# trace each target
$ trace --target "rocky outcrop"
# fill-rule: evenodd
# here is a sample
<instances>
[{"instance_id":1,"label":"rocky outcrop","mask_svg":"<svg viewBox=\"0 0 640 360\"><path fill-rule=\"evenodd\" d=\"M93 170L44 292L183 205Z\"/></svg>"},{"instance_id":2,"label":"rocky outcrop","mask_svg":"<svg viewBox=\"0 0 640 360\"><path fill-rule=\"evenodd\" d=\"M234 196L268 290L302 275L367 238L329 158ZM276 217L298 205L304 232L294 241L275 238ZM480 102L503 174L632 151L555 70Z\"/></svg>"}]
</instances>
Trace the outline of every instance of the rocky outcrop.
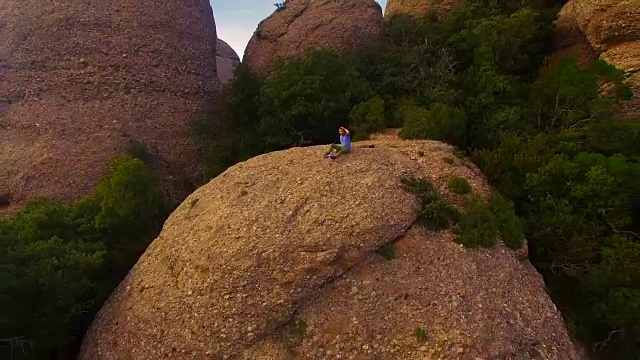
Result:
<instances>
[{"instance_id":1,"label":"rocky outcrop","mask_svg":"<svg viewBox=\"0 0 640 360\"><path fill-rule=\"evenodd\" d=\"M553 62L565 56L573 57L584 67L588 66L598 59L599 54L591 45L584 34L580 29L572 12L574 7L566 5L559 12L554 33L554 45L556 50L551 58Z\"/></svg>"},{"instance_id":2,"label":"rocky outcrop","mask_svg":"<svg viewBox=\"0 0 640 360\"><path fill-rule=\"evenodd\" d=\"M142 142L154 156L163 174L177 176L197 174L195 150L189 139L189 119L211 106L217 88L215 46L209 39L216 38L214 18L208 1L149 0L144 2L68 0L64 1L4 0L0 10L1 37L4 41L0 49L0 170L0 192L9 192L15 205L37 194L63 200L71 200L91 189L108 162L116 155L124 153L132 140Z\"/></svg>"},{"instance_id":3,"label":"rocky outcrop","mask_svg":"<svg viewBox=\"0 0 640 360\"><path fill-rule=\"evenodd\" d=\"M455 158L449 145L432 141L400 141L394 136L375 136L370 141L354 145L354 152L334 162L321 157L325 147L297 148L261 155L234 166L189 196L168 219L163 230L99 312L85 338L79 359L294 359L361 358L392 359L445 358L578 359L560 315L545 292L543 280L527 260L519 260L516 252L501 246L491 250L466 249L453 242L451 231L431 232L414 223L420 202L399 185L401 176L423 176L432 179L450 203L459 204L463 198L446 190L447 179L453 174L466 177L479 194L488 195L489 189L477 167L461 160L448 164L443 157ZM376 248L397 240L397 258L388 262L376 253ZM424 329L424 336L416 339L415 330Z\"/></svg>"},{"instance_id":4,"label":"rocky outcrop","mask_svg":"<svg viewBox=\"0 0 640 360\"><path fill-rule=\"evenodd\" d=\"M218 78L223 85L233 79L235 67L240 63L240 59L236 52L225 42L221 39L217 39L216 56L217 68L217 72Z\"/></svg>"},{"instance_id":5,"label":"rocky outcrop","mask_svg":"<svg viewBox=\"0 0 640 360\"><path fill-rule=\"evenodd\" d=\"M404 14L414 16L423 16L433 12L441 15L453 9L458 4L459 0L388 0L385 11L385 16L390 16L396 14Z\"/></svg>"},{"instance_id":6,"label":"rocky outcrop","mask_svg":"<svg viewBox=\"0 0 640 360\"><path fill-rule=\"evenodd\" d=\"M352 0L348 1L338 0L289 0L284 8L276 11L270 16L259 24L247 46L243 59L259 75L266 76L270 71L275 63L276 57L288 57L300 55L307 49L318 48L340 51L339 50L356 48L377 40L382 30L383 20L381 7L373 0Z\"/></svg>"},{"instance_id":7,"label":"rocky outcrop","mask_svg":"<svg viewBox=\"0 0 640 360\"><path fill-rule=\"evenodd\" d=\"M627 72L627 84L634 93L634 100L621 102L616 110L618 118L640 118L640 0L570 0L562 9L559 15L556 30L557 45L558 51L553 57L558 58L563 55L575 56L583 65L589 64L599 57L604 60Z\"/></svg>"}]
</instances>

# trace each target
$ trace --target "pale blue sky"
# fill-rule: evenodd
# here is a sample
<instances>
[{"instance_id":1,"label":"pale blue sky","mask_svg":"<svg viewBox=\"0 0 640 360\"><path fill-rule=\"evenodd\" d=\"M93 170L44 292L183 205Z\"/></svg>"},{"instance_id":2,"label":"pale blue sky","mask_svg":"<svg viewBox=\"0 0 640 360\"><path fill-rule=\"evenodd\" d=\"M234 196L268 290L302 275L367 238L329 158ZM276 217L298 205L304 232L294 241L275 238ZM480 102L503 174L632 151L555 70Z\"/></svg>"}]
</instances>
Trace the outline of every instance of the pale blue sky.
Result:
<instances>
[{"instance_id":1,"label":"pale blue sky","mask_svg":"<svg viewBox=\"0 0 640 360\"><path fill-rule=\"evenodd\" d=\"M283 1L281 0L209 0L212 6L217 27L218 37L228 43L238 54L242 58L246 45L257 26L259 22L271 14L275 9L274 3ZM386 5L386 0L375 0L382 5L383 12Z\"/></svg>"}]
</instances>

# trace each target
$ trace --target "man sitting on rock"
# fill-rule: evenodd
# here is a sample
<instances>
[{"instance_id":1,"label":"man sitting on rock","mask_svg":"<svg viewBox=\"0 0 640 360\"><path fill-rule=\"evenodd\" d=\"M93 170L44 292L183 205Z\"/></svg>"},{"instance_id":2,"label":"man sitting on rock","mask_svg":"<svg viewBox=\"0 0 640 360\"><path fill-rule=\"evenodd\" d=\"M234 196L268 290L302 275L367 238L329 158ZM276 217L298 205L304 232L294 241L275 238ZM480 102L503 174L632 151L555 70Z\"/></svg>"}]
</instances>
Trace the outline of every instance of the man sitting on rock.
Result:
<instances>
[{"instance_id":1,"label":"man sitting on rock","mask_svg":"<svg viewBox=\"0 0 640 360\"><path fill-rule=\"evenodd\" d=\"M343 154L347 154L350 153L351 148L350 135L350 131L344 127L339 127L340 141L340 145L334 144L330 144L328 151L324 156L326 158L328 157L334 160L339 156Z\"/></svg>"}]
</instances>

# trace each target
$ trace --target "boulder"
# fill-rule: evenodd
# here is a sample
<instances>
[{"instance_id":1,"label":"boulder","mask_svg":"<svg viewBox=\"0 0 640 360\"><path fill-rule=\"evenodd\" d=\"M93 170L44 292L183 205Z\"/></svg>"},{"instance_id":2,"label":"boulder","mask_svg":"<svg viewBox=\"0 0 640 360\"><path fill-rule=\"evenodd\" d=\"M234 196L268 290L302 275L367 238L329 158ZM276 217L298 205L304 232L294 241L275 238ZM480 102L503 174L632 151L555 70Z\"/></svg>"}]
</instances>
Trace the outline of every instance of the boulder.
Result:
<instances>
[{"instance_id":1,"label":"boulder","mask_svg":"<svg viewBox=\"0 0 640 360\"><path fill-rule=\"evenodd\" d=\"M217 40L216 55L217 71L218 79L220 80L221 84L225 84L231 80L234 76L234 71L236 66L240 63L240 59L236 52L225 42L218 38Z\"/></svg>"},{"instance_id":2,"label":"boulder","mask_svg":"<svg viewBox=\"0 0 640 360\"><path fill-rule=\"evenodd\" d=\"M567 3L559 12L553 36L555 51L551 58L553 62L565 56L574 57L582 67L587 67L597 60L599 56L598 52L593 48L582 31L580 29L573 13L573 7Z\"/></svg>"},{"instance_id":3,"label":"boulder","mask_svg":"<svg viewBox=\"0 0 640 360\"><path fill-rule=\"evenodd\" d=\"M640 36L640 0L570 0L568 4L573 8L572 12L578 25L594 48L601 52L605 52L618 45L630 42L635 42L639 40ZM635 61L640 61L640 59L635 59Z\"/></svg>"},{"instance_id":4,"label":"boulder","mask_svg":"<svg viewBox=\"0 0 640 360\"><path fill-rule=\"evenodd\" d=\"M325 147L294 148L262 155L235 165L188 197L171 215L160 234L101 309L86 335L78 359L257 359L324 359L337 357L389 359L446 358L528 357L578 359L560 314L545 291L543 280L527 260L518 259L517 253L501 245L491 250L466 249L454 243L452 231L430 232L415 223L420 201L399 184L402 176L423 176L432 180L450 203L459 205L463 198L446 190L447 179L453 174L466 177L478 193L486 196L491 192L478 168L461 160L451 165L441 159L452 156L453 147L436 141L402 141L391 135L377 136L335 161L321 158ZM385 261L375 250L397 240L397 259ZM426 336L416 340L415 329L424 329Z\"/></svg>"},{"instance_id":5,"label":"boulder","mask_svg":"<svg viewBox=\"0 0 640 360\"><path fill-rule=\"evenodd\" d=\"M625 71L627 75L626 83L634 93L634 99L630 101L624 101L617 104L616 116L620 118L640 118L640 0L571 0L563 6L559 14L556 26L556 44L557 52L552 58L558 58L564 55L574 56L582 65L587 65L599 58Z\"/></svg>"},{"instance_id":6,"label":"boulder","mask_svg":"<svg viewBox=\"0 0 640 360\"><path fill-rule=\"evenodd\" d=\"M193 116L207 111L215 99L217 88L215 45L209 39L217 37L211 7L207 1L152 0L136 2L122 0L106 1L69 0L65 1L4 0L0 14L2 46L0 50L0 171L0 191L11 193L13 208L34 196L45 196L60 200L72 200L90 191L113 157L125 153L132 142L140 142L146 146L165 179L171 175L176 179L199 174L195 149L190 140L189 120Z\"/></svg>"},{"instance_id":7,"label":"boulder","mask_svg":"<svg viewBox=\"0 0 640 360\"><path fill-rule=\"evenodd\" d=\"M308 49L327 49L337 51L356 48L377 41L382 30L383 24L382 8L373 0L353 0L347 1L325 0L289 0L283 8L275 12L259 24L248 44L244 54L243 61L249 64L255 73L265 77L272 69L275 63L276 57L290 57L299 55Z\"/></svg>"},{"instance_id":8,"label":"boulder","mask_svg":"<svg viewBox=\"0 0 640 360\"><path fill-rule=\"evenodd\" d=\"M414 16L424 16L432 12L434 12L441 15L453 9L458 4L459 0L388 0L385 11L385 16L388 16L398 14L404 14Z\"/></svg>"}]
</instances>

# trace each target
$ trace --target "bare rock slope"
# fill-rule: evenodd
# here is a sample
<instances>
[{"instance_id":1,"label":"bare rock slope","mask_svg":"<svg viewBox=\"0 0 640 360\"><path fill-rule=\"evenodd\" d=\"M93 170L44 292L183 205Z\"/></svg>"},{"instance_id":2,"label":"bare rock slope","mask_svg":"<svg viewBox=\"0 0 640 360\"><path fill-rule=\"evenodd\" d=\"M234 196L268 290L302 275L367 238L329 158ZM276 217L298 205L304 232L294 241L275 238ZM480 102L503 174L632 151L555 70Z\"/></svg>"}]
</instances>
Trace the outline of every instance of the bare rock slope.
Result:
<instances>
[{"instance_id":1,"label":"bare rock slope","mask_svg":"<svg viewBox=\"0 0 640 360\"><path fill-rule=\"evenodd\" d=\"M222 84L226 84L228 82L233 79L235 67L240 63L240 59L236 52L227 43L220 39L217 39L216 53L217 71L218 78Z\"/></svg>"},{"instance_id":2,"label":"bare rock slope","mask_svg":"<svg viewBox=\"0 0 640 360\"><path fill-rule=\"evenodd\" d=\"M458 0L388 0L385 11L385 16L388 16L396 14L405 14L415 16L424 16L431 12L434 12L438 14L443 14L453 9L458 4Z\"/></svg>"},{"instance_id":3,"label":"bare rock slope","mask_svg":"<svg viewBox=\"0 0 640 360\"><path fill-rule=\"evenodd\" d=\"M575 58L581 66L588 66L598 59L599 55L598 51L594 49L578 25L577 20L573 13L573 6L566 4L559 12L554 33L554 43L555 51L551 60L555 61L565 56L569 56Z\"/></svg>"},{"instance_id":4,"label":"bare rock slope","mask_svg":"<svg viewBox=\"0 0 640 360\"><path fill-rule=\"evenodd\" d=\"M568 55L575 56L582 64L588 64L599 57L627 72L627 84L634 93L634 100L622 102L617 110L617 116L625 118L640 118L640 0L570 0L560 12L556 29L556 37L560 40L557 45L559 49L557 55Z\"/></svg>"},{"instance_id":5,"label":"bare rock slope","mask_svg":"<svg viewBox=\"0 0 640 360\"><path fill-rule=\"evenodd\" d=\"M262 76L268 75L278 56L287 57L296 56L301 54L308 49L322 49L339 50L350 49L361 46L376 40L382 31L383 19L381 7L373 0L289 0L285 8L278 10L259 24L247 46L243 60L249 64L256 73Z\"/></svg>"},{"instance_id":6,"label":"bare rock slope","mask_svg":"<svg viewBox=\"0 0 640 360\"><path fill-rule=\"evenodd\" d=\"M163 230L102 308L85 337L79 359L326 359L331 358L374 359L407 359L430 358L462 359L515 358L578 359L560 315L544 290L543 281L526 259L520 261L513 251L500 246L492 250L467 250L453 242L451 232L430 232L415 223L419 200L399 186L401 176L423 176L432 179L454 205L462 199L444 189L447 178L454 174L466 177L478 192L485 195L490 191L477 168L459 159L451 165L442 158L453 157L451 146L431 141L401 141L390 135L355 144L354 152L335 161L321 158L323 147L296 148L262 155L234 166L189 196L166 222ZM398 239L398 258L387 262L374 251L381 246ZM413 333L418 326L426 331L427 337L420 342Z\"/></svg>"},{"instance_id":7,"label":"bare rock slope","mask_svg":"<svg viewBox=\"0 0 640 360\"><path fill-rule=\"evenodd\" d=\"M9 192L15 205L37 194L63 200L70 200L89 192L112 157L125 152L130 141L141 141L158 159L162 170L175 169L191 175L197 172L195 150L189 139L188 118L207 109L214 99L217 87L215 42L210 41L216 34L212 11L207 0L187 1L169 0L127 1L123 0L103 1L69 0L63 1L4 0L0 6L1 39L5 40L0 48L0 179L0 192Z\"/></svg>"}]
</instances>

